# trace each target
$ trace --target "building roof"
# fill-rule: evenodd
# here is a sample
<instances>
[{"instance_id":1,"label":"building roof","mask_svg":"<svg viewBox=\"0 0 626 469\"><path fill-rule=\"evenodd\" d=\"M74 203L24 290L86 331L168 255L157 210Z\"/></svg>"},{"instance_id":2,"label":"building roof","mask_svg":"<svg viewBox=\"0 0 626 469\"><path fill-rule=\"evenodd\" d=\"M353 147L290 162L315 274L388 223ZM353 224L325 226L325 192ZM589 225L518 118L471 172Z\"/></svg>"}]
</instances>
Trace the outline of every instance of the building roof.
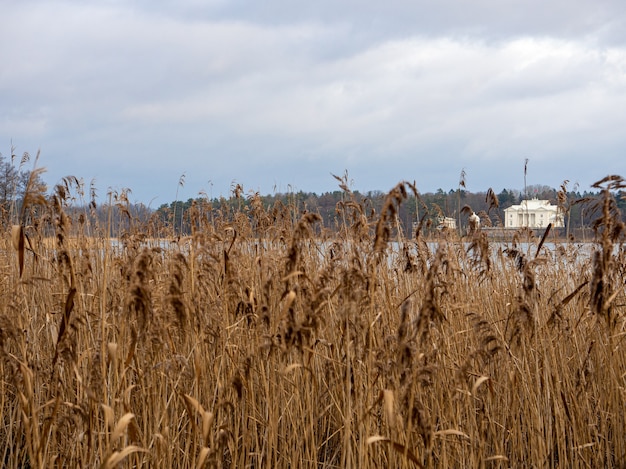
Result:
<instances>
[{"instance_id":1,"label":"building roof","mask_svg":"<svg viewBox=\"0 0 626 469\"><path fill-rule=\"evenodd\" d=\"M529 199L531 200L524 200L518 205L513 205L506 210L518 211L522 210L537 211L556 211L558 206L551 205L549 200Z\"/></svg>"}]
</instances>

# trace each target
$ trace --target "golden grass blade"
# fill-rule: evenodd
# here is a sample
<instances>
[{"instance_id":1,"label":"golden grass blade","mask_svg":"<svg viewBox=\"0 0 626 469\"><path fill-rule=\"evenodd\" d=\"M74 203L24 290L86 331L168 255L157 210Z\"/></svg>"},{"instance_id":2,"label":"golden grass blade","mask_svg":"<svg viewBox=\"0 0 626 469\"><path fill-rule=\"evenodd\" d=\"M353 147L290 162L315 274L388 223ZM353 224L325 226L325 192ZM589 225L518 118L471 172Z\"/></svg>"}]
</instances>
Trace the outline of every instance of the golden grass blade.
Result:
<instances>
[{"instance_id":1,"label":"golden grass blade","mask_svg":"<svg viewBox=\"0 0 626 469\"><path fill-rule=\"evenodd\" d=\"M281 316L286 317L289 310L293 304L294 301L296 297L296 293L292 290L291 290L286 294L285 298L285 302L283 306Z\"/></svg>"},{"instance_id":2,"label":"golden grass blade","mask_svg":"<svg viewBox=\"0 0 626 469\"><path fill-rule=\"evenodd\" d=\"M582 288L588 284L588 281L585 281L579 285L575 290L562 300L561 305L562 306L566 306L579 292Z\"/></svg>"},{"instance_id":3,"label":"golden grass blade","mask_svg":"<svg viewBox=\"0 0 626 469\"><path fill-rule=\"evenodd\" d=\"M366 444L369 445L380 442L390 444L394 449L398 453L408 458L412 462L420 468L424 467L417 457L406 447L399 443L395 442L388 438L378 435L367 437Z\"/></svg>"},{"instance_id":4,"label":"golden grass blade","mask_svg":"<svg viewBox=\"0 0 626 469\"><path fill-rule=\"evenodd\" d=\"M592 443L588 443L574 447L571 449L574 451L579 451L583 449L589 448L594 446L597 444L594 442L590 442Z\"/></svg>"},{"instance_id":5,"label":"golden grass blade","mask_svg":"<svg viewBox=\"0 0 626 469\"><path fill-rule=\"evenodd\" d=\"M472 387L472 391L471 394L474 395L475 395L478 388L484 383L490 379L486 376L482 376L477 379Z\"/></svg>"},{"instance_id":6,"label":"golden grass blade","mask_svg":"<svg viewBox=\"0 0 626 469\"><path fill-rule=\"evenodd\" d=\"M118 344L113 342L109 342L107 345L108 358L113 362L114 366L116 366L118 357Z\"/></svg>"},{"instance_id":7,"label":"golden grass blade","mask_svg":"<svg viewBox=\"0 0 626 469\"><path fill-rule=\"evenodd\" d=\"M139 385L134 384L129 386L124 390L123 396L124 394L124 402L129 403L130 401L132 391Z\"/></svg>"},{"instance_id":8,"label":"golden grass blade","mask_svg":"<svg viewBox=\"0 0 626 469\"><path fill-rule=\"evenodd\" d=\"M117 423L112 433L111 440L113 442L117 441L118 438L122 436L131 421L136 415L132 413L127 413L123 415Z\"/></svg>"},{"instance_id":9,"label":"golden grass blade","mask_svg":"<svg viewBox=\"0 0 626 469\"><path fill-rule=\"evenodd\" d=\"M200 450L195 468L200 469L203 467L206 460L210 452L210 448L204 447Z\"/></svg>"},{"instance_id":10,"label":"golden grass blade","mask_svg":"<svg viewBox=\"0 0 626 469\"><path fill-rule=\"evenodd\" d=\"M129 455L135 452L149 452L145 449L137 446L131 445L126 447L122 450L113 452L105 461L100 467L103 469L111 469L115 467Z\"/></svg>"},{"instance_id":11,"label":"golden grass blade","mask_svg":"<svg viewBox=\"0 0 626 469\"><path fill-rule=\"evenodd\" d=\"M22 225L13 225L11 231L11 236L13 247L17 251L18 255L19 275L21 279L23 270L24 260L24 245L25 247L24 238L24 231Z\"/></svg>"},{"instance_id":12,"label":"golden grass blade","mask_svg":"<svg viewBox=\"0 0 626 469\"><path fill-rule=\"evenodd\" d=\"M389 423L390 427L395 427L395 420L394 403L395 399L393 390L384 389L383 394L383 405L384 411Z\"/></svg>"},{"instance_id":13,"label":"golden grass blade","mask_svg":"<svg viewBox=\"0 0 626 469\"><path fill-rule=\"evenodd\" d=\"M546 239L551 229L553 223L549 223L546 228L541 239L536 252L535 254L535 258L537 258Z\"/></svg>"},{"instance_id":14,"label":"golden grass blade","mask_svg":"<svg viewBox=\"0 0 626 469\"><path fill-rule=\"evenodd\" d=\"M297 369L302 368L303 365L298 363L296 363L286 366L282 373L286 375L293 371Z\"/></svg>"},{"instance_id":15,"label":"golden grass blade","mask_svg":"<svg viewBox=\"0 0 626 469\"><path fill-rule=\"evenodd\" d=\"M74 298L77 290L73 287L71 287L66 298L65 306L64 311L59 328L58 337L56 342L57 348L56 346L55 354L53 360L53 367L56 363L59 355L58 345L62 343L65 334L69 327L71 318L71 313L74 307Z\"/></svg>"},{"instance_id":16,"label":"golden grass blade","mask_svg":"<svg viewBox=\"0 0 626 469\"><path fill-rule=\"evenodd\" d=\"M608 309L617 296L621 291L621 288L618 288L606 301L604 305L604 308L608 310Z\"/></svg>"},{"instance_id":17,"label":"golden grass blade","mask_svg":"<svg viewBox=\"0 0 626 469\"><path fill-rule=\"evenodd\" d=\"M204 412L202 416L202 432L205 443L208 443L209 439L209 433L213 422L214 416L213 412Z\"/></svg>"},{"instance_id":18,"label":"golden grass blade","mask_svg":"<svg viewBox=\"0 0 626 469\"><path fill-rule=\"evenodd\" d=\"M13 225L11 229L11 235L12 245L15 250L18 250L23 238L23 227L20 225Z\"/></svg>"},{"instance_id":19,"label":"golden grass blade","mask_svg":"<svg viewBox=\"0 0 626 469\"><path fill-rule=\"evenodd\" d=\"M448 429L444 430L441 430L434 433L435 436L440 436L438 437L451 435L454 436L459 436L468 439L470 439L469 435L461 431L454 429Z\"/></svg>"},{"instance_id":20,"label":"golden grass blade","mask_svg":"<svg viewBox=\"0 0 626 469\"><path fill-rule=\"evenodd\" d=\"M110 430L113 426L114 418L114 413L113 409L109 406L105 404L101 404L104 413L105 427Z\"/></svg>"},{"instance_id":21,"label":"golden grass blade","mask_svg":"<svg viewBox=\"0 0 626 469\"><path fill-rule=\"evenodd\" d=\"M193 397L186 394L183 395L183 396L185 400L190 407L194 409L202 415L205 411L203 407L199 402L199 401L194 398Z\"/></svg>"},{"instance_id":22,"label":"golden grass blade","mask_svg":"<svg viewBox=\"0 0 626 469\"><path fill-rule=\"evenodd\" d=\"M283 282L285 282L295 277L297 277L304 274L304 272L300 271L294 271L285 276L280 280Z\"/></svg>"},{"instance_id":23,"label":"golden grass blade","mask_svg":"<svg viewBox=\"0 0 626 469\"><path fill-rule=\"evenodd\" d=\"M502 461L506 462L510 460L505 456L503 455L493 455L495 456L491 456L484 459L485 462L494 461Z\"/></svg>"},{"instance_id":24,"label":"golden grass blade","mask_svg":"<svg viewBox=\"0 0 626 469\"><path fill-rule=\"evenodd\" d=\"M32 171L30 171L24 192L20 216L20 221L23 222L25 218L26 211L29 206L38 204L43 205L47 203L45 195L45 186L39 188L37 183L40 179L42 174L46 171L45 168L38 168L37 166L41 151L38 149ZM25 163L24 159L21 164Z\"/></svg>"},{"instance_id":25,"label":"golden grass blade","mask_svg":"<svg viewBox=\"0 0 626 469\"><path fill-rule=\"evenodd\" d=\"M69 317L74 306L74 298L76 293L76 289L73 287L71 287L66 298L66 301L64 309L64 317L68 318L69 320Z\"/></svg>"}]
</instances>

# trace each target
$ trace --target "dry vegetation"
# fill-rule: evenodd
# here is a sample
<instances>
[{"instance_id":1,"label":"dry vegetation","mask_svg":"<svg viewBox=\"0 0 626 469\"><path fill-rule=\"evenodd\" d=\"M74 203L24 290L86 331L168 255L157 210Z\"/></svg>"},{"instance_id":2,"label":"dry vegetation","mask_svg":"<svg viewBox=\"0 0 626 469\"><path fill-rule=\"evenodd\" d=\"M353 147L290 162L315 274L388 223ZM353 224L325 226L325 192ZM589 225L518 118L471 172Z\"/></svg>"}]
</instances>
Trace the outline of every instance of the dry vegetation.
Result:
<instances>
[{"instance_id":1,"label":"dry vegetation","mask_svg":"<svg viewBox=\"0 0 626 469\"><path fill-rule=\"evenodd\" d=\"M194 230L191 238L162 240L153 235L164 228L128 218L128 227L116 243L109 239L110 226L100 226L88 208L70 210L72 179L66 180L42 208L40 199L25 200L22 221L3 237L0 254L0 459L4 467L161 467L166 468L373 467L623 467L626 460L626 364L624 231L612 193L625 185L618 176L598 182L602 197L586 203L597 204L594 245L548 244L521 231L512 244L494 246L478 229L462 242L452 235L428 245L420 230L404 236L395 216L399 205L418 191L402 182L388 194L382 213L370 213L345 190L345 200L337 207L340 224L334 231L321 229L317 215L279 204L269 208L252 199L251 210L222 212L198 202L189 217Z\"/></svg>"}]
</instances>

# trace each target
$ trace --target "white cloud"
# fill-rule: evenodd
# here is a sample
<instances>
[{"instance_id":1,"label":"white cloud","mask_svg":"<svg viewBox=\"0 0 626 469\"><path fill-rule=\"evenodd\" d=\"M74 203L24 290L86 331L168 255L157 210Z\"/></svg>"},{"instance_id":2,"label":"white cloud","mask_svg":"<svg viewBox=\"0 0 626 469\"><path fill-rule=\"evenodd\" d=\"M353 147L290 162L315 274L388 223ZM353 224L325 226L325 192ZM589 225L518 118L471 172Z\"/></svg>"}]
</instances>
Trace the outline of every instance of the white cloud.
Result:
<instances>
[{"instance_id":1,"label":"white cloud","mask_svg":"<svg viewBox=\"0 0 626 469\"><path fill-rule=\"evenodd\" d=\"M373 190L394 184L376 176L393 178L393 170L379 170L381 161L399 169L397 179L424 169L452 173L450 181L428 182L440 186L454 185L462 167L484 174L479 165L530 158L551 163L603 149L596 161L605 164L607 173L624 169L615 156L624 147L626 51L615 32L624 19L621 4L606 2L599 6L586 0L577 3L586 14L560 3L535 4L549 20L527 7L521 2L510 2L514 14L490 1L477 2L474 9L458 11L449 4L433 6L428 15L439 28L410 29L407 21L423 12L425 3L393 2L405 15L391 14L374 2L359 3L363 8L324 5L297 10L282 2L270 2L267 10L241 10L239 2L188 2L175 8L165 3L94 2L78 4L62 2L23 2L8 8L0 38L0 56L7 67L0 70L0 138L31 141L56 155L52 167L73 163L81 171L118 176L106 166L124 165L126 175L139 174L146 161L162 172L175 163L174 172L211 173L229 181L241 174L260 179L251 183L271 185L275 179L317 180L348 166L367 179L364 184ZM299 174L309 164L319 173ZM155 189L148 187L137 193L153 196ZM506 24L515 34L505 35ZM397 23L400 33L390 32ZM54 174L67 172L56 167Z\"/></svg>"}]
</instances>

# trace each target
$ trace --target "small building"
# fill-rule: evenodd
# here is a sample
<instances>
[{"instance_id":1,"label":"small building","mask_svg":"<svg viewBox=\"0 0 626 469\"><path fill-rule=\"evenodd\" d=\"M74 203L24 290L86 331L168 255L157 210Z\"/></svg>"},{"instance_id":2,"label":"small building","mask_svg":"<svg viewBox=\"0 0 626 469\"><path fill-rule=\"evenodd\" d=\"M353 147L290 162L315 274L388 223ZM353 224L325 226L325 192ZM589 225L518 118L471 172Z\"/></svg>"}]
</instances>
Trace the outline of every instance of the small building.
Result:
<instances>
[{"instance_id":1,"label":"small building","mask_svg":"<svg viewBox=\"0 0 626 469\"><path fill-rule=\"evenodd\" d=\"M520 228L524 227L533 228L545 228L552 222L552 227L557 228L564 226L563 217L558 207L552 204L547 200L530 199L532 200L524 200L518 205L514 205L504 210L505 214L505 228Z\"/></svg>"},{"instance_id":2,"label":"small building","mask_svg":"<svg viewBox=\"0 0 626 469\"><path fill-rule=\"evenodd\" d=\"M443 229L456 230L457 226L456 221L454 218L450 217L440 217L438 220L438 224L437 229L441 230Z\"/></svg>"}]
</instances>

